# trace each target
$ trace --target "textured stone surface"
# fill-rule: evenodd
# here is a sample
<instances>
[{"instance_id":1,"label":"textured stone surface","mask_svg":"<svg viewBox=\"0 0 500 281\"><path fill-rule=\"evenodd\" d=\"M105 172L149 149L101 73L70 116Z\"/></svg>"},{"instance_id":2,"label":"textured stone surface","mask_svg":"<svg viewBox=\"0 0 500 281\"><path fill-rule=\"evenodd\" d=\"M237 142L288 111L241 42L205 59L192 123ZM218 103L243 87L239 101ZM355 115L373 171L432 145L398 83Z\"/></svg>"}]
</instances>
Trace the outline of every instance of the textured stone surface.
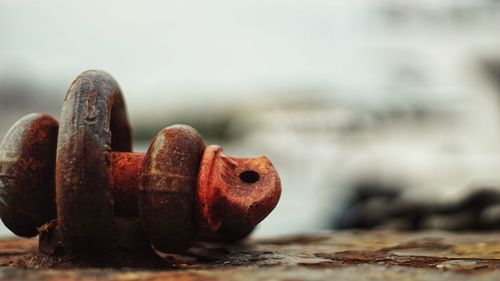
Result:
<instances>
[{"instance_id":1,"label":"textured stone surface","mask_svg":"<svg viewBox=\"0 0 500 281\"><path fill-rule=\"evenodd\" d=\"M238 244L199 243L184 255L161 255L166 267L158 269L102 268L72 268L58 269L42 268L25 270L30 266L30 261L37 253L37 241L20 239L0 241L0 280L203 280L446 280L500 280L500 232L486 233L412 232L365 231L361 232L344 231L331 233L319 233L270 239L251 240Z\"/></svg>"}]
</instances>

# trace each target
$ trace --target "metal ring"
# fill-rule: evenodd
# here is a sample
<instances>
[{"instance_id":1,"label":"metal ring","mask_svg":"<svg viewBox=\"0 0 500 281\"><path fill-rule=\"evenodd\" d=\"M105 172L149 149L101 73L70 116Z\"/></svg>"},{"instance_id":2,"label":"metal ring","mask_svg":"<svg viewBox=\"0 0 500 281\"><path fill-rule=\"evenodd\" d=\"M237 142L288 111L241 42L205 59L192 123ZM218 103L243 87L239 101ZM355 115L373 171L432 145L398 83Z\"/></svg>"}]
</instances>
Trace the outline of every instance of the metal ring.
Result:
<instances>
[{"instance_id":1,"label":"metal ring","mask_svg":"<svg viewBox=\"0 0 500 281\"><path fill-rule=\"evenodd\" d=\"M194 129L188 126L176 125L162 130L156 136L150 145L144 160L140 176L139 197L139 209L145 232L152 245L158 250L170 253L182 252L192 245L198 233L195 221L196 182L199 165L205 147L201 135Z\"/></svg>"},{"instance_id":2,"label":"metal ring","mask_svg":"<svg viewBox=\"0 0 500 281\"><path fill-rule=\"evenodd\" d=\"M131 132L122 95L117 83L108 73L100 71L86 71L78 76L71 85L65 98L62 111L57 148L56 173L56 187L57 217L63 243L67 252L106 251L113 247L113 198L110 190L107 154L111 151L131 151Z\"/></svg>"}]
</instances>

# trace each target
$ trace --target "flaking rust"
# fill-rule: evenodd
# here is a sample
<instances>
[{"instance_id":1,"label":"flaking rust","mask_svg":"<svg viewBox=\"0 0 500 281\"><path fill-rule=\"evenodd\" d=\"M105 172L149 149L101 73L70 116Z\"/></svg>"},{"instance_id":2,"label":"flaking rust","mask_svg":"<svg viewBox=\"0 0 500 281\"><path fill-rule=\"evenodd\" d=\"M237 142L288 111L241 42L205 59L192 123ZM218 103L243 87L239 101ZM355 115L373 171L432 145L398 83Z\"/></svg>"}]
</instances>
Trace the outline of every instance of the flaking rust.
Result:
<instances>
[{"instance_id":1,"label":"flaking rust","mask_svg":"<svg viewBox=\"0 0 500 281\"><path fill-rule=\"evenodd\" d=\"M155 256L153 249L166 253L183 253L197 240L232 241L244 238L271 212L278 202L281 191L281 185L277 172L266 157L238 158L224 156L219 146L206 147L200 134L194 129L185 125L171 126L160 131L145 154L131 152L131 131L125 108L125 103L117 83L109 74L101 71L87 71L78 76L71 85L65 98L60 123L48 115L36 114L25 117L13 126L0 146L0 215L7 226L18 236L32 237L39 233L41 258L35 259L41 264L91 264L95 266L132 266L129 261L135 258L143 262L146 256ZM133 253L127 261L123 260L124 252ZM150 261L156 264L157 258Z\"/></svg>"}]
</instances>

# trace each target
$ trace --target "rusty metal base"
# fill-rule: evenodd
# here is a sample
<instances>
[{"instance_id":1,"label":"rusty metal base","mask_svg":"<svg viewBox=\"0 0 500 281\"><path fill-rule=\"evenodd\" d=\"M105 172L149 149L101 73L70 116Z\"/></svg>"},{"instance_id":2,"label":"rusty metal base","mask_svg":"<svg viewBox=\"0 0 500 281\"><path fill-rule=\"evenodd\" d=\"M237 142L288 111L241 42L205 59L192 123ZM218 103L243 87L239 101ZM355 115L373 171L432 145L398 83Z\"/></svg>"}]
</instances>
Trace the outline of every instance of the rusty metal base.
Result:
<instances>
[{"instance_id":1,"label":"rusty metal base","mask_svg":"<svg viewBox=\"0 0 500 281\"><path fill-rule=\"evenodd\" d=\"M93 265L84 264L69 260L58 263L52 263L39 257L36 240L20 239L0 241L0 280L174 280L178 278L189 280L209 279L214 280L408 280L500 280L500 232L486 233L412 232L364 231L354 232L345 231L334 233L319 233L262 240L250 240L238 244L198 243L184 255L170 255L162 254L160 264L144 262L143 256L121 256L120 261L126 266L118 268L109 262L116 257L103 257L95 260ZM107 263L104 258L111 259ZM35 268L39 270L23 270ZM127 267L137 268L132 270Z\"/></svg>"}]
</instances>

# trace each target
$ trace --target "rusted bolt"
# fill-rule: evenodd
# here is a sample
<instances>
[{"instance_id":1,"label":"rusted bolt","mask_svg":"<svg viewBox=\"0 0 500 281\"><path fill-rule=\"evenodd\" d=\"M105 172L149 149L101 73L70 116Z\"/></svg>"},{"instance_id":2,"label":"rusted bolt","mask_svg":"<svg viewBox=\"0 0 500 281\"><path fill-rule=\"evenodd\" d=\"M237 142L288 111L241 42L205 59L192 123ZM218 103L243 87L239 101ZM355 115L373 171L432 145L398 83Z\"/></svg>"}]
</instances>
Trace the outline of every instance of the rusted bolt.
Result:
<instances>
[{"instance_id":1,"label":"rusted bolt","mask_svg":"<svg viewBox=\"0 0 500 281\"><path fill-rule=\"evenodd\" d=\"M19 236L33 237L40 231L53 231L66 253L95 252L110 251L117 247L118 231L127 231L123 223L117 224L117 219L129 218L135 222L139 216L148 241L158 250L173 253L184 251L197 239L234 240L245 236L272 211L279 199L281 191L279 176L271 163L266 157L250 158L236 158L224 156L219 146L206 146L196 129L183 125L172 126L159 131L145 154L131 152L131 135L123 98L116 82L109 74L99 71L87 71L78 76L69 88L63 107L60 124L53 118L44 114L34 114L24 117L13 126L0 146L0 215L7 227Z\"/></svg>"}]
</instances>

